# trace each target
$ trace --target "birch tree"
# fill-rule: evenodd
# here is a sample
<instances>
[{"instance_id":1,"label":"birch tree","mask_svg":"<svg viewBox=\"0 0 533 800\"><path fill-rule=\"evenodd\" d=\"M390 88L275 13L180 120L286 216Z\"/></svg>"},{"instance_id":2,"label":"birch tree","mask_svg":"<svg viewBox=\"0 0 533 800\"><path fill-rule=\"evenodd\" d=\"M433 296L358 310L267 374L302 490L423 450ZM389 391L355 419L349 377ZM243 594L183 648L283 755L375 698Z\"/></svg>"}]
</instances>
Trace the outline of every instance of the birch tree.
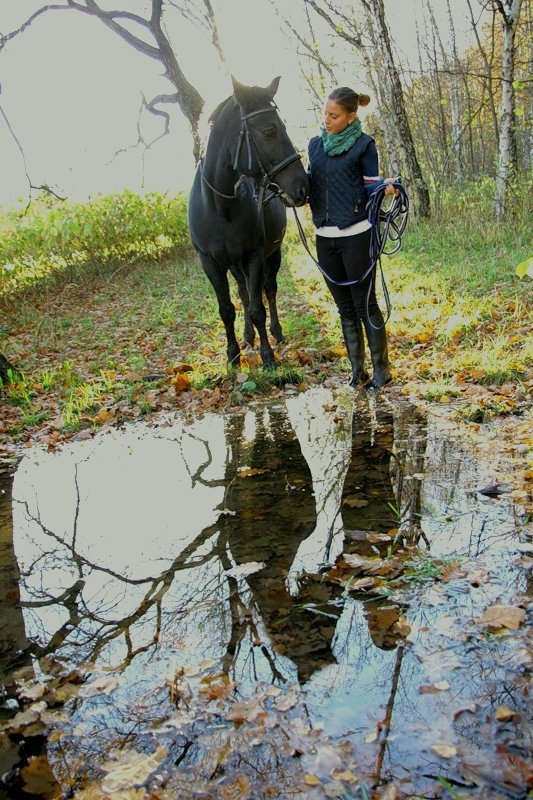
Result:
<instances>
[{"instance_id":1,"label":"birch tree","mask_svg":"<svg viewBox=\"0 0 533 800\"><path fill-rule=\"evenodd\" d=\"M398 158L403 171L413 188L415 196L415 207L419 216L426 217L430 215L429 192L418 161L404 101L402 88L385 17L385 12L382 0L360 0L369 26L367 33L371 42L371 47L366 47L363 38L362 31L357 22L359 16L353 8L344 14L328 0L303 0L334 30L336 34L357 49L363 63L369 84L376 93L382 117L382 130L388 132L391 127L395 130L394 140L386 143L399 152Z\"/></svg>"},{"instance_id":2,"label":"birch tree","mask_svg":"<svg viewBox=\"0 0 533 800\"><path fill-rule=\"evenodd\" d=\"M515 131L514 106L515 58L515 41L522 0L492 0L493 7L500 18L503 30L502 75L502 89L501 110L499 128L499 143L498 164L496 176L495 210L497 219L502 219L507 215L509 187L511 179L517 168L517 152Z\"/></svg>"}]
</instances>

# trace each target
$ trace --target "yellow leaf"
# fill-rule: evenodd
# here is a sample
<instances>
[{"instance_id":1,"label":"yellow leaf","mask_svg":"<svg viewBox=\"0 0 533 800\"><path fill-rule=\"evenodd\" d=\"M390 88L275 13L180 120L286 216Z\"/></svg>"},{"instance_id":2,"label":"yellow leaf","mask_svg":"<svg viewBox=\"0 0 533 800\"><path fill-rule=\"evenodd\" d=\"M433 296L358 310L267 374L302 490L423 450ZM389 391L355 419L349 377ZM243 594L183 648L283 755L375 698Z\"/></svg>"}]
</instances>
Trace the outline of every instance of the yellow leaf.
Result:
<instances>
[{"instance_id":1,"label":"yellow leaf","mask_svg":"<svg viewBox=\"0 0 533 800\"><path fill-rule=\"evenodd\" d=\"M333 771L332 776L335 780L346 781L350 783L355 783L360 779L352 771L348 770L343 771Z\"/></svg>"},{"instance_id":2,"label":"yellow leaf","mask_svg":"<svg viewBox=\"0 0 533 800\"><path fill-rule=\"evenodd\" d=\"M313 774L307 773L304 777L304 781L306 785L315 786L320 785L320 781L318 777L317 777Z\"/></svg>"},{"instance_id":3,"label":"yellow leaf","mask_svg":"<svg viewBox=\"0 0 533 800\"><path fill-rule=\"evenodd\" d=\"M457 755L457 749L454 745L448 744L436 744L431 746L431 750L443 758L448 759L452 758Z\"/></svg>"},{"instance_id":4,"label":"yellow leaf","mask_svg":"<svg viewBox=\"0 0 533 800\"><path fill-rule=\"evenodd\" d=\"M508 721L513 718L514 714L513 710L505 706L501 706L496 709L495 714L496 719L500 722L504 722Z\"/></svg>"}]
</instances>

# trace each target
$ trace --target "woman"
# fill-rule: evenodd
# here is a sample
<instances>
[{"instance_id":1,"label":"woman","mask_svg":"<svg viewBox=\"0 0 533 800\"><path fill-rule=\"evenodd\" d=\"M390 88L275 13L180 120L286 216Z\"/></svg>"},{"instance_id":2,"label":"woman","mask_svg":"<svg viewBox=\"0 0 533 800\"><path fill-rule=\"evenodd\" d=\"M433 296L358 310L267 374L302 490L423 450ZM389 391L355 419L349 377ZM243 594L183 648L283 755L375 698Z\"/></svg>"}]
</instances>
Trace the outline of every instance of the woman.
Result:
<instances>
[{"instance_id":1,"label":"woman","mask_svg":"<svg viewBox=\"0 0 533 800\"><path fill-rule=\"evenodd\" d=\"M357 114L358 106L367 106L371 98L365 94L360 94L347 87L339 87L329 94L325 107L325 119L320 135L312 138L309 144L309 168L311 184L309 201L316 230L316 245L318 262L327 275L326 282L339 311L343 335L352 369L350 386L354 387L361 383L376 388L384 386L392 380L389 364L386 331L383 317L375 297L375 269L371 268L370 253L371 225L367 218L366 205L369 196L381 185L395 181L391 178L384 181L379 177L378 155L374 139L363 132ZM363 325L365 330L373 367L371 380L364 367L365 351ZM397 191L391 186L385 190L385 194L393 194ZM338 285L344 282L354 282L350 285Z\"/></svg>"}]
</instances>

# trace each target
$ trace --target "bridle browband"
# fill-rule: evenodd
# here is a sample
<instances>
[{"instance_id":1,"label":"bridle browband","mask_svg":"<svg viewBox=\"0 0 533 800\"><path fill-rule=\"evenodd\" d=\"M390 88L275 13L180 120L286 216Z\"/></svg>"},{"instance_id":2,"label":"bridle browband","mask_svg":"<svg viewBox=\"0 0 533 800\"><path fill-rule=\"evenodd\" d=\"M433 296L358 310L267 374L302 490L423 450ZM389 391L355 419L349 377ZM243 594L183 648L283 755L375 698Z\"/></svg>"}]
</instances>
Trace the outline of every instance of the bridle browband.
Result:
<instances>
[{"instance_id":1,"label":"bridle browband","mask_svg":"<svg viewBox=\"0 0 533 800\"><path fill-rule=\"evenodd\" d=\"M245 114L241 106L241 124L237 146L233 160L233 169L237 171L242 145L245 140L248 152L248 171L252 169L252 148L254 149L262 175L257 202L260 207L265 205L271 200L284 194L283 189L271 179L291 163L302 157L295 151L280 162L272 165L254 138L248 124L248 120L259 115L277 110L277 106L273 103L270 107L257 110ZM215 195L228 200L238 199L240 195L238 190L244 175L240 176L234 187L234 195L229 195L222 193L209 183L203 171L203 158L199 165L202 179L206 185Z\"/></svg>"}]
</instances>

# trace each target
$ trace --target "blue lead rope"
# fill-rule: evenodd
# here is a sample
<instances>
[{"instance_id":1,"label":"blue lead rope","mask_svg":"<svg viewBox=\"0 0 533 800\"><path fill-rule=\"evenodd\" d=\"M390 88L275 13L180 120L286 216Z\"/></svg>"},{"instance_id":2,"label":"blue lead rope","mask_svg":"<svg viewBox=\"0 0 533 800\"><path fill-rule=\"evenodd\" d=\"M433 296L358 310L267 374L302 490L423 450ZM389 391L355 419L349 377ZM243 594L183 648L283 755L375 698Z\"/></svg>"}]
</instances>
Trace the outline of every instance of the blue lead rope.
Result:
<instances>
[{"instance_id":1,"label":"blue lead rope","mask_svg":"<svg viewBox=\"0 0 533 800\"><path fill-rule=\"evenodd\" d=\"M400 178L392 183L383 184L374 191L366 205L368 219L371 224L371 237L369 250L370 260L370 266L361 278L350 281L337 281L330 277L310 252L303 229L294 206L293 208L299 234L304 247L328 282L338 286L350 286L363 282L379 264L382 286L387 312L385 324L390 317L391 307L390 299L384 276L381 260L381 254L391 255L397 252L401 246L401 238L407 225L409 213L409 199ZM382 207L386 189L391 186L399 192L395 195L386 211ZM367 307L373 281L369 285L367 297ZM393 243L392 249L385 249L388 241Z\"/></svg>"}]
</instances>

